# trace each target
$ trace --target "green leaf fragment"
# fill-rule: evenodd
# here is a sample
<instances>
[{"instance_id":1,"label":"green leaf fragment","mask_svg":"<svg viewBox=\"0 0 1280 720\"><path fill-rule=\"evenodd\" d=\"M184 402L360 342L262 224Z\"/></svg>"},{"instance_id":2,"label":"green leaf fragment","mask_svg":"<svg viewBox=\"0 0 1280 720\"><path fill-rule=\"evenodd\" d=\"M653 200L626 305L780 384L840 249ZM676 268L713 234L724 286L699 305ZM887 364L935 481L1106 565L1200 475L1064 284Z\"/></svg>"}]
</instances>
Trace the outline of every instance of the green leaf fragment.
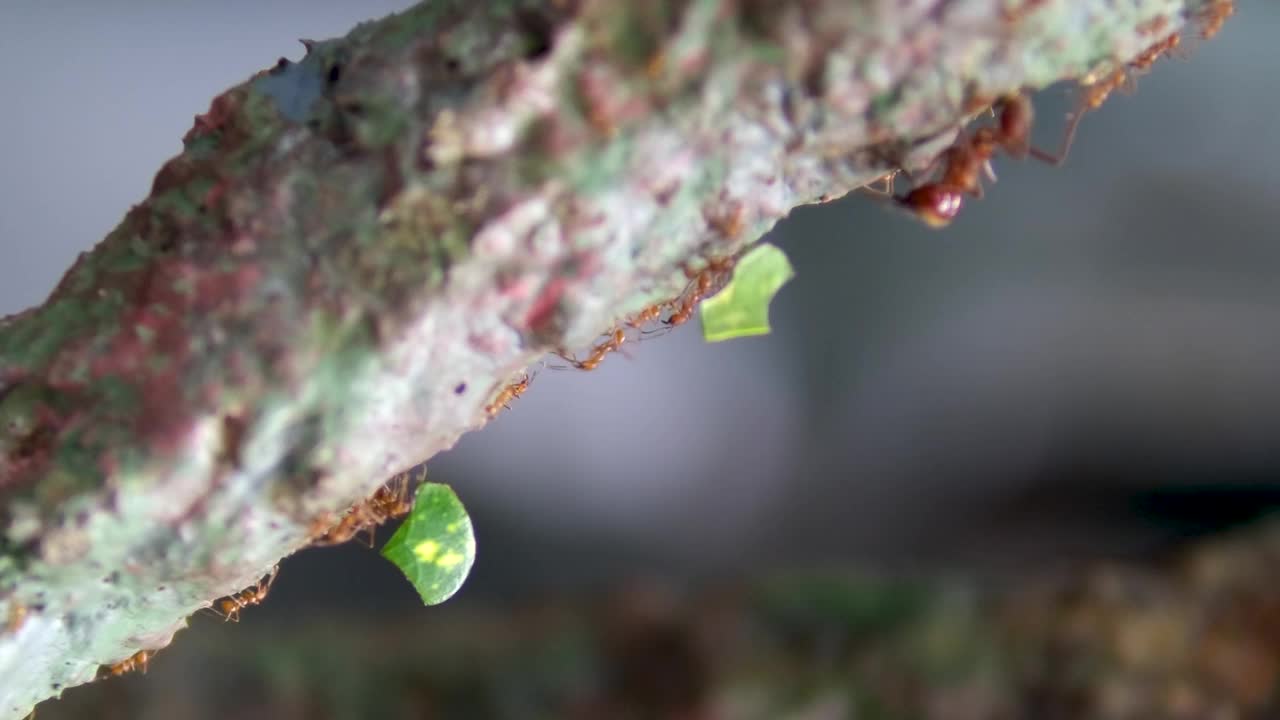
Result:
<instances>
[{"instance_id":1,"label":"green leaf fragment","mask_svg":"<svg viewBox=\"0 0 1280 720\"><path fill-rule=\"evenodd\" d=\"M794 271L784 252L773 244L763 243L754 248L739 260L730 283L718 293L701 304L700 314L704 338L707 342L717 342L736 338L769 334L768 310L771 300L781 287L794 276Z\"/></svg>"},{"instance_id":2,"label":"green leaf fragment","mask_svg":"<svg viewBox=\"0 0 1280 720\"><path fill-rule=\"evenodd\" d=\"M425 483L418 488L411 512L380 553L397 566L415 587L426 605L442 603L456 593L471 570L475 557L475 540L471 521L464 506L450 487L439 483Z\"/></svg>"}]
</instances>

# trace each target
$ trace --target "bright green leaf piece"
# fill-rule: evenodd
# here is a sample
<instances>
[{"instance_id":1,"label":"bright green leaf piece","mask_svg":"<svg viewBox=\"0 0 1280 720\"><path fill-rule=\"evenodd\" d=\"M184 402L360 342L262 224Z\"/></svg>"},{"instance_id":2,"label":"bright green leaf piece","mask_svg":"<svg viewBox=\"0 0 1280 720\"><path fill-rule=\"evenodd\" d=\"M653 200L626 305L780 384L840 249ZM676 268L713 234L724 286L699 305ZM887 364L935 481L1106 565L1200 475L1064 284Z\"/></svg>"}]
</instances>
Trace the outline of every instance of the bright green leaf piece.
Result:
<instances>
[{"instance_id":1,"label":"bright green leaf piece","mask_svg":"<svg viewBox=\"0 0 1280 720\"><path fill-rule=\"evenodd\" d=\"M794 276L794 271L784 252L772 244L762 243L750 251L737 262L732 279L724 289L701 304L700 314L704 338L707 342L716 342L736 338L769 334L768 310L771 300L781 287Z\"/></svg>"},{"instance_id":2,"label":"bright green leaf piece","mask_svg":"<svg viewBox=\"0 0 1280 720\"><path fill-rule=\"evenodd\" d=\"M417 491L412 511L383 548L381 554L397 566L415 587L426 605L439 604L450 598L460 588L474 563L476 548L471 521L459 498L449 486L437 483L424 483Z\"/></svg>"}]
</instances>

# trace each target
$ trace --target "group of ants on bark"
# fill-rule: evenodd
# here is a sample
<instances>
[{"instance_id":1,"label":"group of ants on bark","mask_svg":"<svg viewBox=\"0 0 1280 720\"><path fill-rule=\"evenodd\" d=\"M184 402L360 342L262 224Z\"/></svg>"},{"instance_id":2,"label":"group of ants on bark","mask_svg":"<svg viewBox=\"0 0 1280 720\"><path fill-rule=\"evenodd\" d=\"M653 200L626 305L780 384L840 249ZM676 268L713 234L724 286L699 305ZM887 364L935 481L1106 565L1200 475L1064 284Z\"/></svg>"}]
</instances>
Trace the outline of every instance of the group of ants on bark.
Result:
<instances>
[{"instance_id":1,"label":"group of ants on bark","mask_svg":"<svg viewBox=\"0 0 1280 720\"><path fill-rule=\"evenodd\" d=\"M990 164L999 150L1015 160L1032 157L1054 166L1064 163L1083 114L1098 109L1115 90L1128 86L1135 75L1146 72L1157 60L1181 46L1182 36L1176 31L1162 38L1130 61L1099 77L1087 77L1080 82L1078 105L1068 119L1059 150L1053 154L1030 145L1033 116L1032 102L1022 93L972 101L974 114L990 108L996 122L959 135L926 172L935 179L916 185L904 195L893 194L893 179L900 173L910 176L904 169L894 170L881 177L885 189L865 189L905 210L932 227L946 227L958 214L966 197L983 198L982 179L996 180ZM650 324L660 321L664 331L687 322L702 300L725 285L731 275L737 257L707 259L700 269L685 267L689 285L675 300L650 306L629 317L623 326L616 327L581 360L564 350L556 353L575 369L595 370L608 355L619 350L628 337L627 327L642 333ZM382 524L405 515L412 509L413 471L399 474L368 498L350 509L335 525L330 516L318 520L312 531L312 545L340 545L364 533L372 548L374 531ZM218 601L209 609L230 621L238 621L241 612L264 601L278 573L278 565L251 586ZM1197 19L1199 39L1211 38L1234 11L1234 0L1211 0ZM528 390L530 376L526 374L499 390L484 410L491 418ZM103 667L100 676L118 676L134 671L144 672L155 651L144 650L117 663ZM713 230L732 238L742 231L741 213L709 222ZM1156 34L1167 24L1162 19L1147 31Z\"/></svg>"},{"instance_id":2,"label":"group of ants on bark","mask_svg":"<svg viewBox=\"0 0 1280 720\"><path fill-rule=\"evenodd\" d=\"M1085 77L1079 84L1080 97L1067 122L1059 150L1053 154L1032 146L1030 139L1034 115L1031 101L1024 93L1013 93L996 99L976 98L969 103L971 116L989 108L997 122L961 134L926 171L926 176L936 172L935 179L916 185L904 195L894 195L893 182L898 174L910 175L902 168L891 170L880 179L885 189L862 188L881 199L886 199L935 229L947 226L961 211L965 197L983 198L982 179L996 180L991 162L999 150L1016 159L1032 157L1054 166L1064 163L1084 113L1100 108L1114 91L1131 85L1135 76L1148 71L1157 60L1182 46L1182 33L1173 31L1147 48L1132 60L1100 76ZM737 257L707 258L702 269L684 268L689 285L673 302L650 305L605 334L603 341L595 345L583 361L564 351L556 353L574 368L594 371L609 354L619 350L628 337L627 327L644 334L648 325L661 319L663 331L687 322L701 301L728 283ZM1199 38L1205 41L1215 35L1234 10L1234 0L1211 0L1196 18ZM527 373L500 390L485 410L491 418L528 390L531 377ZM732 239L742 231L742 212L719 218L707 218L712 230ZM1169 22L1162 16L1142 30L1157 35Z\"/></svg>"}]
</instances>

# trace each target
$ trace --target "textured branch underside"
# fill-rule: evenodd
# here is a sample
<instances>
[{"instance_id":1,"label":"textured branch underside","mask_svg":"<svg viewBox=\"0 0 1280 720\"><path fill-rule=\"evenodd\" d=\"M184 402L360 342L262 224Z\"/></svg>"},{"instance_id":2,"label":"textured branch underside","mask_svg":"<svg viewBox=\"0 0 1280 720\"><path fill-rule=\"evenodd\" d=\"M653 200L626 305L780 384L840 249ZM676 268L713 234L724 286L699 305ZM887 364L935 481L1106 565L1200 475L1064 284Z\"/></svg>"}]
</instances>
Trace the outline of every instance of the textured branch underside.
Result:
<instances>
[{"instance_id":1,"label":"textured branch underside","mask_svg":"<svg viewBox=\"0 0 1280 720\"><path fill-rule=\"evenodd\" d=\"M1210 0L964 0L879 3L841 0L666 0L632 4L604 0L435 0L330 41L309 44L304 61L280 64L218 97L185 138L185 151L158 172L151 196L71 269L44 305L0 321L0 487L3 496L0 618L14 619L0 638L0 718L22 718L36 702L93 678L100 666L167 644L191 612L258 579L274 562L307 544L318 523L366 496L391 474L429 458L487 420L486 404L514 374L551 348L581 348L632 312L681 294L686 268L736 253L798 205L838 197L898 166L920 164L946 145L964 121L999 95L1112 69L1192 20Z\"/></svg>"}]
</instances>

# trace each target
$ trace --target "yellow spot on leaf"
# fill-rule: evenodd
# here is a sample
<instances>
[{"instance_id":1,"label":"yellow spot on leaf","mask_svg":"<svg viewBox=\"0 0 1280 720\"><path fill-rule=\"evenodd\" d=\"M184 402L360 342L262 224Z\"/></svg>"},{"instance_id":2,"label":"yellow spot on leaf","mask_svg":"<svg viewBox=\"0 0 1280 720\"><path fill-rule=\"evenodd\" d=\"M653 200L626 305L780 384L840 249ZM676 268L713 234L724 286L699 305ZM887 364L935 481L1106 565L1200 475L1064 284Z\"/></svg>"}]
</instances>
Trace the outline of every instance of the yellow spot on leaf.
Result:
<instances>
[{"instance_id":1,"label":"yellow spot on leaf","mask_svg":"<svg viewBox=\"0 0 1280 720\"><path fill-rule=\"evenodd\" d=\"M459 564L465 559L463 555L455 551L450 550L443 555L436 561L437 566L446 569L451 568Z\"/></svg>"},{"instance_id":2,"label":"yellow spot on leaf","mask_svg":"<svg viewBox=\"0 0 1280 720\"><path fill-rule=\"evenodd\" d=\"M420 562L429 563L434 561L440 550L440 544L433 540L425 540L414 547L413 552Z\"/></svg>"}]
</instances>

